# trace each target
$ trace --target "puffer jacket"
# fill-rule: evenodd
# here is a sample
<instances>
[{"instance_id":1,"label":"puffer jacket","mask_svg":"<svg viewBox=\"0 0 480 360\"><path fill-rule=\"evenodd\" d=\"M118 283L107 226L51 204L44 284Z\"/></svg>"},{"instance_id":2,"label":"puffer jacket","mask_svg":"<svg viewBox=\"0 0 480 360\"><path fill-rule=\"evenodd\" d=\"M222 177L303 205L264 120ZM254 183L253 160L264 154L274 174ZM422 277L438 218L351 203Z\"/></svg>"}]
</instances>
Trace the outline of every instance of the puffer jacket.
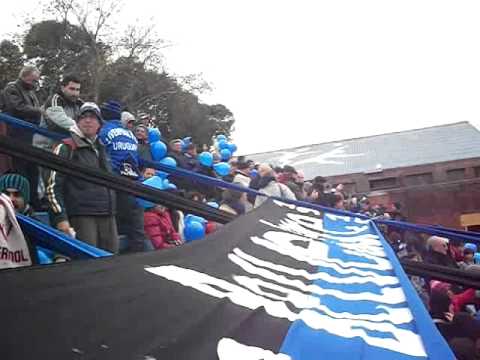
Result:
<instances>
[{"instance_id":1,"label":"puffer jacket","mask_svg":"<svg viewBox=\"0 0 480 360\"><path fill-rule=\"evenodd\" d=\"M106 216L115 214L115 193L107 188L54 171L49 172L47 184L47 196L50 206L51 222L55 225L62 221L66 220L72 216ZM93 142L85 138L81 132L76 126L71 129L72 135L70 139L65 140L54 149L54 153L75 163L92 167L105 171L112 172L108 161L104 147L97 139Z\"/></svg>"},{"instance_id":2,"label":"puffer jacket","mask_svg":"<svg viewBox=\"0 0 480 360\"><path fill-rule=\"evenodd\" d=\"M180 235L176 231L173 225L170 215L168 211L158 211L155 209L151 209L144 212L144 228L145 232L151 241L155 249L162 249L174 247L181 243Z\"/></svg>"}]
</instances>

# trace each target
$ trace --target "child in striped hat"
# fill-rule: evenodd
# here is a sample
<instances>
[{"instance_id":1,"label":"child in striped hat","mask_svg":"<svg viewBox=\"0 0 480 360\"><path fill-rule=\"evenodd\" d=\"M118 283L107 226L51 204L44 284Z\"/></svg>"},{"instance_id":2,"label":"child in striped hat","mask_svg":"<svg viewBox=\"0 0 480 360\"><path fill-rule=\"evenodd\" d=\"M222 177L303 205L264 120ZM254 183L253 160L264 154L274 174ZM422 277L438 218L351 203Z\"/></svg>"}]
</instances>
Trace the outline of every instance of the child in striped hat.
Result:
<instances>
[{"instance_id":1,"label":"child in striped hat","mask_svg":"<svg viewBox=\"0 0 480 360\"><path fill-rule=\"evenodd\" d=\"M30 184L28 180L24 177L18 174L14 173L8 173L0 176L0 192L3 193L9 197L13 204L16 212L27 215L31 210L29 203L30 201Z\"/></svg>"}]
</instances>

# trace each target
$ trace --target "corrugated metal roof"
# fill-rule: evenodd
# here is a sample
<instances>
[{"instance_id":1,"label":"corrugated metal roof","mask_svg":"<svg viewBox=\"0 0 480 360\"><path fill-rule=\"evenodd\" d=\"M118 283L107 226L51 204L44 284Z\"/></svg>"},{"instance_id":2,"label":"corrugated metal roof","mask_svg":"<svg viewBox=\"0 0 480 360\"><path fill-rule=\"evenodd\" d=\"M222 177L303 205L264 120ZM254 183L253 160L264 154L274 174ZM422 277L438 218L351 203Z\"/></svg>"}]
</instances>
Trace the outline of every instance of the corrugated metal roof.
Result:
<instances>
[{"instance_id":1,"label":"corrugated metal roof","mask_svg":"<svg viewBox=\"0 0 480 360\"><path fill-rule=\"evenodd\" d=\"M305 146L263 153L252 154L247 157L259 162L263 162L282 166L288 164L305 172L305 178L310 179L318 175L329 176L375 171L376 168L388 169L480 157L480 132L468 122L460 122L451 124L366 137Z\"/></svg>"}]
</instances>

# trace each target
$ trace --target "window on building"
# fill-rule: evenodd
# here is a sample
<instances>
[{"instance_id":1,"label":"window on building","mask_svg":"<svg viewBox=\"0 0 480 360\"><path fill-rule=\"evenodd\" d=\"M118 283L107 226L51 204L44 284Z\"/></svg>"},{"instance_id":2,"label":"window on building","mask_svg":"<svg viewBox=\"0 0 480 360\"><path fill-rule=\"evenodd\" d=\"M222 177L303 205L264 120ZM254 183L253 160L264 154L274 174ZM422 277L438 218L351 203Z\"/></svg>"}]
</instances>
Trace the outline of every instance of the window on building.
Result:
<instances>
[{"instance_id":1,"label":"window on building","mask_svg":"<svg viewBox=\"0 0 480 360\"><path fill-rule=\"evenodd\" d=\"M455 169L447 170L447 180L450 181L454 181L461 180L465 179L465 168L461 168L459 169Z\"/></svg>"},{"instance_id":2,"label":"window on building","mask_svg":"<svg viewBox=\"0 0 480 360\"><path fill-rule=\"evenodd\" d=\"M480 166L476 166L478 167L474 167L475 178L476 177L480 177Z\"/></svg>"},{"instance_id":3,"label":"window on building","mask_svg":"<svg viewBox=\"0 0 480 360\"><path fill-rule=\"evenodd\" d=\"M406 186L412 186L423 185L432 184L433 182L433 174L431 173L422 173L420 174L414 174L405 176L404 181Z\"/></svg>"},{"instance_id":4,"label":"window on building","mask_svg":"<svg viewBox=\"0 0 480 360\"><path fill-rule=\"evenodd\" d=\"M392 178L387 178L370 180L369 182L370 186L370 190L376 190L387 189L397 187L397 178L391 177Z\"/></svg>"}]
</instances>

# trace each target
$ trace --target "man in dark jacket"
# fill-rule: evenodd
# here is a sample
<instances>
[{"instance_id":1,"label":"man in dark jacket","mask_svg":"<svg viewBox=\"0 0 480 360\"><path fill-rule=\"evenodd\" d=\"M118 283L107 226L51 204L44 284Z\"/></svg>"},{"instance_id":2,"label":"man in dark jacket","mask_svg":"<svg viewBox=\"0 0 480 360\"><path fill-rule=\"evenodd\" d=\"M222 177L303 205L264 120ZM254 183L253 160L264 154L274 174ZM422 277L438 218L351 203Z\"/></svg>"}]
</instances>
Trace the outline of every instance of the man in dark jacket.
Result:
<instances>
[{"instance_id":1,"label":"man in dark jacket","mask_svg":"<svg viewBox=\"0 0 480 360\"><path fill-rule=\"evenodd\" d=\"M40 76L40 72L36 67L30 66L26 66L20 72L19 77L15 82L8 83L3 92L3 96L5 104L5 112L12 116L36 125L40 123L42 113L38 99L35 93L35 88ZM32 203L35 208L39 206L37 193L38 177L38 168L27 161L17 158L12 158L12 170L17 173L26 177L29 181L31 188ZM28 145L32 144L33 133L25 129L9 126L8 131L9 136L21 142L27 143Z\"/></svg>"},{"instance_id":2,"label":"man in dark jacket","mask_svg":"<svg viewBox=\"0 0 480 360\"><path fill-rule=\"evenodd\" d=\"M90 244L114 253L118 253L118 237L115 218L115 196L114 192L104 187L93 184L70 176L66 176L53 170L49 176L47 184L47 194L51 209L52 225L64 232ZM76 127L71 127L71 138L65 140L54 149L54 153L75 163L97 168L106 171L111 171L104 146L100 142L97 135L102 123L100 110L95 103L86 103L81 107Z\"/></svg>"},{"instance_id":3,"label":"man in dark jacket","mask_svg":"<svg viewBox=\"0 0 480 360\"><path fill-rule=\"evenodd\" d=\"M134 131L135 137L137 138L138 142L138 152L140 157L144 160L152 161L151 148L148 138L148 129L145 125L141 124L139 124L135 126Z\"/></svg>"},{"instance_id":4,"label":"man in dark jacket","mask_svg":"<svg viewBox=\"0 0 480 360\"><path fill-rule=\"evenodd\" d=\"M188 169L189 167L189 160L184 154L182 151L182 140L178 139L175 139L169 142L169 151L168 156L169 156L175 159L177 163L177 166L183 169Z\"/></svg>"},{"instance_id":5,"label":"man in dark jacket","mask_svg":"<svg viewBox=\"0 0 480 360\"><path fill-rule=\"evenodd\" d=\"M40 122L42 113L40 107L39 101L35 93L35 88L40 76L40 72L36 67L30 66L26 66L20 71L19 78L15 81L8 84L7 85L4 90L5 112L16 118L38 125ZM31 144L32 140L32 133L23 129L11 128L9 134L11 136L15 136L15 138L28 143Z\"/></svg>"}]
</instances>

